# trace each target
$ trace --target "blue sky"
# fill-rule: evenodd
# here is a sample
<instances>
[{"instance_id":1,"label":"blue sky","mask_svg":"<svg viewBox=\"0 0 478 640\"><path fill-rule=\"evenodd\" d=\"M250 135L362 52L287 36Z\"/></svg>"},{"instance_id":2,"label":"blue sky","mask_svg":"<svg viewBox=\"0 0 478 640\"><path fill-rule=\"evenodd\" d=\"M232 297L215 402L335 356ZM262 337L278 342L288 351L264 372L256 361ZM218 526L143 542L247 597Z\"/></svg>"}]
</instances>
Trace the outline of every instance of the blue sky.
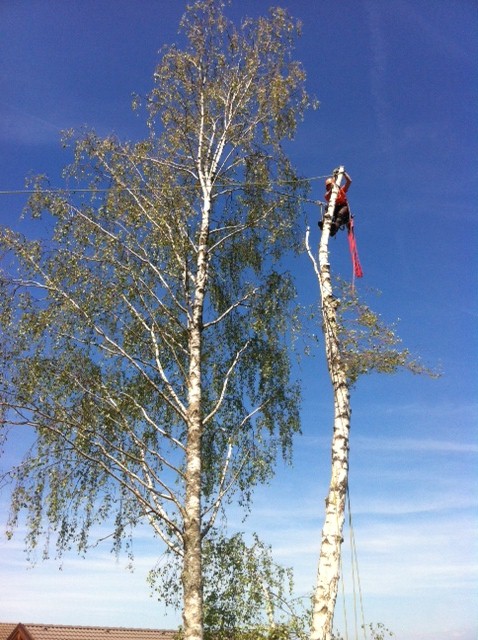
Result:
<instances>
[{"instance_id":1,"label":"blue sky","mask_svg":"<svg viewBox=\"0 0 478 640\"><path fill-rule=\"evenodd\" d=\"M350 195L364 277L358 286L382 290L373 306L390 322L400 318L399 332L407 346L444 372L439 381L402 374L393 377L371 376L361 380L353 394L350 489L366 621L382 621L402 640L473 640L477 633L477 549L476 545L478 376L476 326L477 315L477 87L478 9L475 0L282 0L277 2L303 21L303 35L296 50L307 71L309 89L321 102L320 110L308 113L289 152L302 175L321 176L343 163L353 179ZM133 139L144 134L141 120L129 109L132 92L147 92L161 45L177 40L177 24L186 3L178 0L80 0L76 2L42 0L4 0L0 5L0 192L23 188L25 175L49 173L53 184L60 185L61 168L70 160L59 145L59 130L88 124L103 135L113 131L121 138ZM11 543L0 537L0 620L9 621L161 627L172 627L178 620L150 597L144 576L159 554L144 530L136 539L137 560L135 573L126 572L127 558L116 559L102 546L85 558L65 557L61 572L53 559L28 569L20 532ZM329 447L332 423L330 390L321 350L300 366L303 385L303 435L296 443L293 469L280 467L274 483L258 491L252 515L244 524L237 513L231 513L231 525L246 531L256 530L271 543L278 560L295 568L297 592L306 592L314 583L329 468ZM344 233L330 243L332 269L348 279L352 272ZM17 226L26 195L0 195L0 223ZM318 297L317 282L305 255L300 266L300 292L305 303ZM265 13L270 0L232 0L231 16ZM315 207L304 204L303 225L311 224L314 245L318 242ZM323 181L313 181L311 198L322 199ZM2 494L0 505L6 515L7 496ZM342 624L339 601L337 623ZM347 595L352 584L346 576Z\"/></svg>"}]
</instances>

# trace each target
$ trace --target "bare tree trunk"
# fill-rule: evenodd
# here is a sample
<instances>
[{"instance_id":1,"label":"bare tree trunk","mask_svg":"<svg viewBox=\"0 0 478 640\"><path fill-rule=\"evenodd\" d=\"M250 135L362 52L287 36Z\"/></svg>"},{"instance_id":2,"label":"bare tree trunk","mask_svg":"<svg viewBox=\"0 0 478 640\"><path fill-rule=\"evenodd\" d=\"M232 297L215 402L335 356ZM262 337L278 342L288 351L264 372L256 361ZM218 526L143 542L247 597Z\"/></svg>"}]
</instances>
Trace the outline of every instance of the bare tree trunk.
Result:
<instances>
[{"instance_id":1,"label":"bare tree trunk","mask_svg":"<svg viewBox=\"0 0 478 640\"><path fill-rule=\"evenodd\" d=\"M182 578L184 597L183 615L184 635L185 640L203 640L203 586L202 569L200 500L201 490L201 422L196 403L190 405L190 418L188 428L187 460L186 469L186 491L184 525L184 552Z\"/></svg>"},{"instance_id":2,"label":"bare tree trunk","mask_svg":"<svg viewBox=\"0 0 478 640\"><path fill-rule=\"evenodd\" d=\"M202 453L201 447L203 428L201 366L202 358L202 339L204 300L208 273L208 243L211 207L211 180L200 170L200 177L203 195L202 221L198 246L197 267L192 315L189 332L190 365L189 374L189 386L188 433L186 457L186 492L184 522L184 554L182 578L184 597L183 619L185 640L203 640L203 589L201 507Z\"/></svg>"},{"instance_id":3,"label":"bare tree trunk","mask_svg":"<svg viewBox=\"0 0 478 640\"><path fill-rule=\"evenodd\" d=\"M340 356L337 328L337 302L333 295L328 250L328 243L334 207L344 168L340 168L325 217L319 248L319 268L317 272L321 290L323 322L327 364L332 383L334 396L334 423L332 443L332 468L329 492L326 501L326 514L323 529L314 601L311 640L329 640L332 632L333 619L340 577L341 549L348 478L349 435L351 410L348 383L345 368Z\"/></svg>"},{"instance_id":4,"label":"bare tree trunk","mask_svg":"<svg viewBox=\"0 0 478 640\"><path fill-rule=\"evenodd\" d=\"M184 511L184 530L183 535L184 553L182 574L183 592L183 616L184 636L185 640L203 640L203 587L201 525L201 485L202 457L201 448L202 432L201 385L201 330L199 325L192 327L190 333L190 344L191 360L189 376L189 392L188 427L185 476L186 488Z\"/></svg>"},{"instance_id":5,"label":"bare tree trunk","mask_svg":"<svg viewBox=\"0 0 478 640\"><path fill-rule=\"evenodd\" d=\"M202 427L201 392L201 369L200 365L201 343L201 331L199 327L192 327L190 340L191 360L189 376L189 391L188 428L185 477L186 489L184 512L184 526L183 537L184 553L182 575L183 593L184 597L183 606L183 616L184 636L185 640L203 640L203 584L201 538L201 482L202 461L201 449Z\"/></svg>"}]
</instances>

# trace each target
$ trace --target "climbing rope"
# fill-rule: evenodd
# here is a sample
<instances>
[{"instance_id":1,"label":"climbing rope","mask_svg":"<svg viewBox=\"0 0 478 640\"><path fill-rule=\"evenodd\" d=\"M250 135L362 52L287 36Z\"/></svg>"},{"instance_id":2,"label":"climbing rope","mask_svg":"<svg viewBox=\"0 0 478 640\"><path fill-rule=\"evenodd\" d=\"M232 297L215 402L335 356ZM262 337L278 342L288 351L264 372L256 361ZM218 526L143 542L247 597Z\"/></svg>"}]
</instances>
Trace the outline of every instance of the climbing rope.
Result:
<instances>
[{"instance_id":1,"label":"climbing rope","mask_svg":"<svg viewBox=\"0 0 478 640\"><path fill-rule=\"evenodd\" d=\"M344 628L345 626L344 635L344 640L349 640L348 631L348 622L346 602L345 589L345 582L343 570L342 555L340 557L340 574L341 588L343 608Z\"/></svg>"},{"instance_id":2,"label":"climbing rope","mask_svg":"<svg viewBox=\"0 0 478 640\"><path fill-rule=\"evenodd\" d=\"M363 631L363 639L368 640L364 612L363 599L360 578L355 537L350 504L350 495L347 487L346 499L346 503L348 515L349 537L350 544L351 562L352 593L353 599L354 629L354 636L355 640L359 640L359 632L358 609L360 606L361 623L361 627ZM349 628L346 593L345 578L343 567L342 553L341 552L339 563L342 603L344 626L344 640L349 640ZM337 527L339 527L337 512Z\"/></svg>"},{"instance_id":3,"label":"climbing rope","mask_svg":"<svg viewBox=\"0 0 478 640\"><path fill-rule=\"evenodd\" d=\"M363 599L360 577L358 560L355 536L352 518L352 513L350 503L350 494L347 486L347 504L351 557L353 591L354 616L355 622L355 638L358 640L358 625L357 602L357 596L356 589L358 589L361 618L361 626L363 630L363 634L364 640L367 640L367 635L364 612Z\"/></svg>"}]
</instances>

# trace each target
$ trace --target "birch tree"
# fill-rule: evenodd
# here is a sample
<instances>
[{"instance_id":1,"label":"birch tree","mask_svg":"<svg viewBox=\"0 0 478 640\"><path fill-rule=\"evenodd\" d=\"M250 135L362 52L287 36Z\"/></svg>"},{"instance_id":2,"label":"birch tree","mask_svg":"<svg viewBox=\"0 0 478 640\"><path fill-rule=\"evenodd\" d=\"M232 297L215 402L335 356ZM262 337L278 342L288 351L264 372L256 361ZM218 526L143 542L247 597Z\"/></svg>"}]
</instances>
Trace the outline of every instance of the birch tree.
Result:
<instances>
[{"instance_id":1,"label":"birch tree","mask_svg":"<svg viewBox=\"0 0 478 640\"><path fill-rule=\"evenodd\" d=\"M155 86L145 100L149 134L143 141L127 143L89 131L64 138L74 151L74 161L65 171L68 189L51 189L46 178L36 177L27 215L53 231L46 239L32 239L10 229L1 230L1 403L3 428L28 430L35 440L18 467L10 472L14 484L9 531L13 531L21 516L26 515L29 549L51 541L59 554L73 547L84 553L88 548L92 526L109 523L115 550L128 543L137 524L148 523L154 536L181 560L184 639L203 639L203 541L233 495L246 504L255 484L269 480L277 454L289 455L292 436L299 428L297 387L291 380L288 349L295 290L280 258L295 247L297 179L280 141L293 137L296 125L309 101L304 88L304 71L290 55L299 26L281 9L272 10L268 17L244 21L237 28L225 16L222 1L199 0L189 8L181 24L185 47L168 47L154 73Z\"/></svg>"},{"instance_id":2,"label":"birch tree","mask_svg":"<svg viewBox=\"0 0 478 640\"><path fill-rule=\"evenodd\" d=\"M331 640L334 614L340 577L342 540L349 475L349 452L351 412L350 391L361 375L372 373L393 373L402 368L413 373L435 375L401 346L401 342L393 327L386 325L364 302L360 301L354 289L341 282L339 296L334 295L328 248L331 226L336 199L344 172L344 167L339 167L334 174L335 180L329 204L325 213L319 247L317 263L310 247L308 230L306 237L306 247L317 277L320 289L322 325L326 359L333 391L334 419L331 449L331 477L325 505L325 517L322 535L317 577L313 600L311 640Z\"/></svg>"}]
</instances>

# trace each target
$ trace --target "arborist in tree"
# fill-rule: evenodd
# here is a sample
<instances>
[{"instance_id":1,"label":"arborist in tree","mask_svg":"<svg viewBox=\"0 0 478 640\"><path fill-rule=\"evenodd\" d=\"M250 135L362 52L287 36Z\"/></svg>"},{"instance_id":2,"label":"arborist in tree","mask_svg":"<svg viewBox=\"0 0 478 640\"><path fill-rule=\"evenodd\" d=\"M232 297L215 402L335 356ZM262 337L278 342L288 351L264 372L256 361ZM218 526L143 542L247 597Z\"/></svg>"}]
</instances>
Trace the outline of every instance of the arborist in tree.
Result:
<instances>
[{"instance_id":1,"label":"arborist in tree","mask_svg":"<svg viewBox=\"0 0 478 640\"><path fill-rule=\"evenodd\" d=\"M343 187L339 188L334 209L330 231L330 237L334 237L338 230L346 225L349 227L350 217L350 212L346 195L352 181L349 175L344 171L344 176L346 181ZM334 187L336 175L334 171L334 177L327 178L325 182L326 189L325 198L328 203L330 201L333 185ZM319 221L319 226L321 230L323 227L323 221Z\"/></svg>"}]
</instances>

